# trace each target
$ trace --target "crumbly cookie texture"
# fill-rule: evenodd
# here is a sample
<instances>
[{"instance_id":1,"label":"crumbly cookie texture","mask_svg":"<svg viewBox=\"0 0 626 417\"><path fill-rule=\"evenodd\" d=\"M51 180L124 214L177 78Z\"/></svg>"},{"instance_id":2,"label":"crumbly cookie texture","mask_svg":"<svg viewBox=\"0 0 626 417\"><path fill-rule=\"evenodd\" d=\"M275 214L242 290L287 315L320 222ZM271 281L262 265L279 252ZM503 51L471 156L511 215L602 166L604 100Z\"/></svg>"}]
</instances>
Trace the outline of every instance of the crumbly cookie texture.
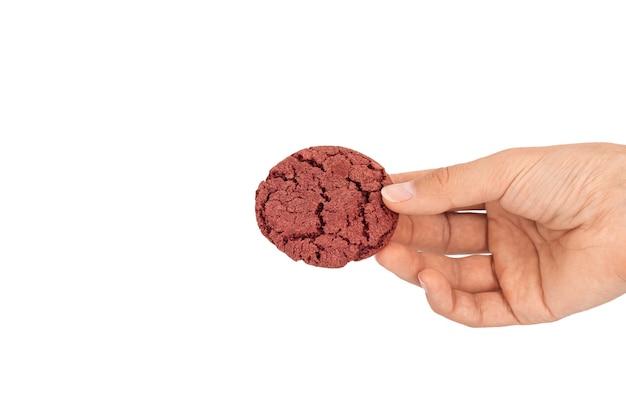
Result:
<instances>
[{"instance_id":1,"label":"crumbly cookie texture","mask_svg":"<svg viewBox=\"0 0 626 417\"><path fill-rule=\"evenodd\" d=\"M318 146L301 150L289 156L271 169L266 180L261 182L257 190L255 207L258 226L263 234L277 247L294 260L301 260L311 265L330 268L341 268L351 261L358 261L372 256L388 243L397 224L398 216L384 205L380 191L382 187L392 183L382 166L370 158L354 150L336 146Z\"/></svg>"}]
</instances>

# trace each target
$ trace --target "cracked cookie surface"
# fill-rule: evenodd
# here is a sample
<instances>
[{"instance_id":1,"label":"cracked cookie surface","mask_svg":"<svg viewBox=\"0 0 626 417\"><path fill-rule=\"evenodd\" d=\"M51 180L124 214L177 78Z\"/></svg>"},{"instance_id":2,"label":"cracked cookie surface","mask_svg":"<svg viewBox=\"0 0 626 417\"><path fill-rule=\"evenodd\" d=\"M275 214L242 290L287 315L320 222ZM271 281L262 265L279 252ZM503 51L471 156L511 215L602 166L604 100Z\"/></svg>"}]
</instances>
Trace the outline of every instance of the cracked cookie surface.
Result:
<instances>
[{"instance_id":1,"label":"cracked cookie surface","mask_svg":"<svg viewBox=\"0 0 626 417\"><path fill-rule=\"evenodd\" d=\"M361 260L372 256L388 243L397 224L398 216L384 205L380 191L383 186L391 184L391 180L381 165L361 153L347 148L335 146L318 146L301 150L286 158L271 169L267 178L257 188L255 206L257 222L262 233L276 246L294 260L302 260L308 264L321 267L338 268L345 266L348 262Z\"/></svg>"}]
</instances>

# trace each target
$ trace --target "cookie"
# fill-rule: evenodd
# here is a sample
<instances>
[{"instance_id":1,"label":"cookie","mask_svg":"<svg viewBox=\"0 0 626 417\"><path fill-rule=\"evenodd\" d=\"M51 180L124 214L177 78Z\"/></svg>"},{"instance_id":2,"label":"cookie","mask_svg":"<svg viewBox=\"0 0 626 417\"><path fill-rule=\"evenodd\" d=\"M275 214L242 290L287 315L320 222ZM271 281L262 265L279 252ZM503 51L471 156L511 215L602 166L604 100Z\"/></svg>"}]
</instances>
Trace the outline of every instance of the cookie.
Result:
<instances>
[{"instance_id":1,"label":"cookie","mask_svg":"<svg viewBox=\"0 0 626 417\"><path fill-rule=\"evenodd\" d=\"M255 212L258 225L262 233L278 248L294 260L301 260L310 265L329 268L341 268L351 261L363 260L375 254L388 243L397 224L398 216L384 205L380 191L382 187L392 183L382 166L370 158L354 150L337 146L317 146L298 151L277 164L270 171L266 180L261 182L256 192Z\"/></svg>"}]
</instances>

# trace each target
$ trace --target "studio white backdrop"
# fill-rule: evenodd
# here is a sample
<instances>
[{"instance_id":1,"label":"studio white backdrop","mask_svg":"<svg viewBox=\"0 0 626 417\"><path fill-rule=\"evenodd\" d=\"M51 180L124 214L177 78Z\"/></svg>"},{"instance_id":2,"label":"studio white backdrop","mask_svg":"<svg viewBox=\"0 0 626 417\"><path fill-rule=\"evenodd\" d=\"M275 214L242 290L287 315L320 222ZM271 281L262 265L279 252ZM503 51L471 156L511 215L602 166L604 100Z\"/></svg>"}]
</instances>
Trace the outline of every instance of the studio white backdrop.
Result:
<instances>
[{"instance_id":1,"label":"studio white backdrop","mask_svg":"<svg viewBox=\"0 0 626 417\"><path fill-rule=\"evenodd\" d=\"M370 258L338 270L319 269L289 260L259 233L254 214L254 191L275 163L301 148L318 145L341 145L361 151L394 173L450 165L512 147L600 141L626 143L626 5L620 1L438 2L402 1L127 1L3 2L0 11L0 416L332 416L567 415L623 415L625 298L551 324L474 330L437 316L429 308L422 290L396 278Z\"/></svg>"}]
</instances>

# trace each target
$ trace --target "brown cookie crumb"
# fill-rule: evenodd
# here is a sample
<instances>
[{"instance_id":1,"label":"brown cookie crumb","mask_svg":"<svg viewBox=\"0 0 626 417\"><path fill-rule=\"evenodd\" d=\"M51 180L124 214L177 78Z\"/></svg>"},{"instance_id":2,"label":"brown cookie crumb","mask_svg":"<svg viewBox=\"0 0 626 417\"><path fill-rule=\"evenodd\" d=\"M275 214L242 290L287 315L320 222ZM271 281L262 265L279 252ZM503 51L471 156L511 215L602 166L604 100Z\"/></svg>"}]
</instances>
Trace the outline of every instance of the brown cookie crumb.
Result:
<instances>
[{"instance_id":1,"label":"brown cookie crumb","mask_svg":"<svg viewBox=\"0 0 626 417\"><path fill-rule=\"evenodd\" d=\"M289 156L271 169L267 178L257 188L255 208L258 225L263 235L294 260L301 260L311 265L330 268L344 267L349 261L357 261L370 257L389 242L398 221L398 215L387 208L383 203L380 189L391 182L383 167L363 154L347 148L335 146L318 146L301 150Z\"/></svg>"}]
</instances>

